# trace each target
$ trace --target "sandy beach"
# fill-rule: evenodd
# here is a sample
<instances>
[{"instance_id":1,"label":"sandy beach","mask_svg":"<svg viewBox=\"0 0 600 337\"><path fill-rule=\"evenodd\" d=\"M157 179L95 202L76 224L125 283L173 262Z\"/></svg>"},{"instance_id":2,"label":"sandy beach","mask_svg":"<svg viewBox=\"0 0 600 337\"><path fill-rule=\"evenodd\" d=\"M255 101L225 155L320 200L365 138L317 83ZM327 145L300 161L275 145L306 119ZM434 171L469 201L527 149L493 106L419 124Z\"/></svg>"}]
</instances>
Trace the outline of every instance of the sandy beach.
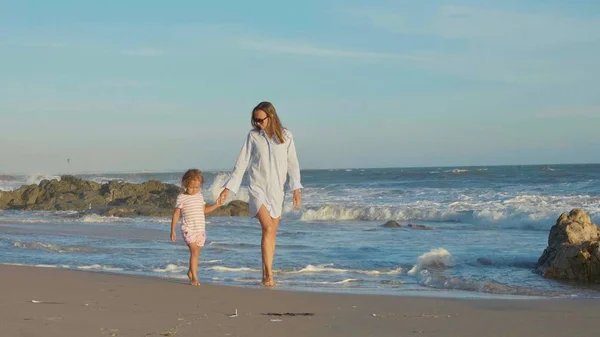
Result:
<instances>
[{"instance_id":1,"label":"sandy beach","mask_svg":"<svg viewBox=\"0 0 600 337\"><path fill-rule=\"evenodd\" d=\"M2 265L0 283L0 335L9 337L58 336L342 336L588 336L596 332L600 313L600 301L591 299L553 300L444 299L425 297L405 297L293 292L270 289L238 288L206 284L196 288L176 280L55 269ZM310 314L290 316L285 313Z\"/></svg>"}]
</instances>

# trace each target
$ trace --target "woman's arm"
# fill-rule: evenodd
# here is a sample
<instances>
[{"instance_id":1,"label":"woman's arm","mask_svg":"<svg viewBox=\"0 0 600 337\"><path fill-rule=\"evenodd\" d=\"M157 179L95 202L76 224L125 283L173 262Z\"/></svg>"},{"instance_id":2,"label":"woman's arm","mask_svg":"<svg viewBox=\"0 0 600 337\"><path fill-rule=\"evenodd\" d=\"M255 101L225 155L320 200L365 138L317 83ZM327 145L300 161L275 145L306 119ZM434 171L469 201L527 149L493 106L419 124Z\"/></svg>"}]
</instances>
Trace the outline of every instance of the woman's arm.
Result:
<instances>
[{"instance_id":1,"label":"woman's arm","mask_svg":"<svg viewBox=\"0 0 600 337\"><path fill-rule=\"evenodd\" d=\"M242 147L235 165L230 178L224 186L225 189L222 191L218 199L220 203L224 203L228 195L230 190L235 194L237 194L243 178L243 176L246 170L251 157L252 149L252 137L251 132L249 132L246 140Z\"/></svg>"},{"instance_id":2,"label":"woman's arm","mask_svg":"<svg viewBox=\"0 0 600 337\"><path fill-rule=\"evenodd\" d=\"M294 208L298 209L301 204L301 198L300 191L303 187L301 183L301 179L299 163L296 152L294 140L291 132L287 132L290 139L288 146L288 166L289 186L290 190L294 191L293 196L293 204Z\"/></svg>"}]
</instances>

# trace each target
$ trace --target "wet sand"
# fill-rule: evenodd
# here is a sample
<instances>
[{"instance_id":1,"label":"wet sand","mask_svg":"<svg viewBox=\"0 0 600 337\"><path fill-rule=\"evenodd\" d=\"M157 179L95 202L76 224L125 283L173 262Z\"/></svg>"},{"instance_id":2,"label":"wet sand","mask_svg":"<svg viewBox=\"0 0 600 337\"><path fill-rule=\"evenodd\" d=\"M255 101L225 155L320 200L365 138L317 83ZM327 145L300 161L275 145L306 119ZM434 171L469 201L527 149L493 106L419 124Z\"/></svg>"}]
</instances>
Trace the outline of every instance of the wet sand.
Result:
<instances>
[{"instance_id":1,"label":"wet sand","mask_svg":"<svg viewBox=\"0 0 600 337\"><path fill-rule=\"evenodd\" d=\"M600 299L538 299L516 300L492 299L460 299L295 292L272 289L240 288L208 284L192 287L178 280L142 277L35 267L0 265L0 336L14 337L55 336L67 337L74 336L273 336L283 337L310 336L576 336L593 336L600 324ZM237 310L237 316L230 317Z\"/></svg>"}]
</instances>

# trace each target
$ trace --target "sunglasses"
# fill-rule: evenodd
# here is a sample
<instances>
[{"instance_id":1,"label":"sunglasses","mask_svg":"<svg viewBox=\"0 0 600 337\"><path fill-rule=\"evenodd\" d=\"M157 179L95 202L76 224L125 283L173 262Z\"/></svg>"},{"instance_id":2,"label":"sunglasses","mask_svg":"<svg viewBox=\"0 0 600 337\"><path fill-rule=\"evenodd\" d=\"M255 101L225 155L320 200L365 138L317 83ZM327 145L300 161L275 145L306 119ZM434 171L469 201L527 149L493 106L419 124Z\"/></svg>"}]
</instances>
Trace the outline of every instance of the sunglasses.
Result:
<instances>
[{"instance_id":1,"label":"sunglasses","mask_svg":"<svg viewBox=\"0 0 600 337\"><path fill-rule=\"evenodd\" d=\"M269 118L269 116L267 116L261 119L259 118L253 118L253 120L255 123L262 124L265 120Z\"/></svg>"}]
</instances>

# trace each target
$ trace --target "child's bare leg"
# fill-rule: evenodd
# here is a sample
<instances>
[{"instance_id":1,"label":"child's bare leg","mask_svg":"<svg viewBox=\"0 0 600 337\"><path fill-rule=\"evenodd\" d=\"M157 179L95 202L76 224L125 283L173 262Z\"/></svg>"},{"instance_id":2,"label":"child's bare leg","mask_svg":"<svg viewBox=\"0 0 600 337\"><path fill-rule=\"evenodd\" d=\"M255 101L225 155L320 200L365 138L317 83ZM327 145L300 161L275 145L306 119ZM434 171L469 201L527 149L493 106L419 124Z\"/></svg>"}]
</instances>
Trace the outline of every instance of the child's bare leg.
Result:
<instances>
[{"instance_id":1,"label":"child's bare leg","mask_svg":"<svg viewBox=\"0 0 600 337\"><path fill-rule=\"evenodd\" d=\"M190 252L189 266L188 277L190 280L190 284L195 286L200 285L198 280L197 273L198 263L200 254L202 247L199 247L194 241L188 245Z\"/></svg>"}]
</instances>

